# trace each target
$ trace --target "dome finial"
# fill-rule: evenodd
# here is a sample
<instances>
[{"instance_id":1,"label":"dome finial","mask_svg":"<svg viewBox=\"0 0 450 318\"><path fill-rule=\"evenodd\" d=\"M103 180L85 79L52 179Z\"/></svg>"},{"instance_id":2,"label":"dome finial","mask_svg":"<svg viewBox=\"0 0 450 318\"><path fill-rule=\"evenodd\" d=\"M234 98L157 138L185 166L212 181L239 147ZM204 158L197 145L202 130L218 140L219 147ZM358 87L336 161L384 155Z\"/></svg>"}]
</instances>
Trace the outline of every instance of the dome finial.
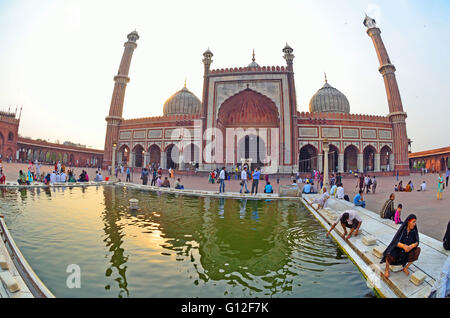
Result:
<instances>
[{"instance_id":1,"label":"dome finial","mask_svg":"<svg viewBox=\"0 0 450 318\"><path fill-rule=\"evenodd\" d=\"M324 72L325 80L326 83L328 83L327 80L326 72Z\"/></svg>"},{"instance_id":2,"label":"dome finial","mask_svg":"<svg viewBox=\"0 0 450 318\"><path fill-rule=\"evenodd\" d=\"M185 89L186 87L186 78L185 76L184 87Z\"/></svg>"},{"instance_id":3,"label":"dome finial","mask_svg":"<svg viewBox=\"0 0 450 318\"><path fill-rule=\"evenodd\" d=\"M252 61L255 62L255 51L253 48Z\"/></svg>"}]
</instances>

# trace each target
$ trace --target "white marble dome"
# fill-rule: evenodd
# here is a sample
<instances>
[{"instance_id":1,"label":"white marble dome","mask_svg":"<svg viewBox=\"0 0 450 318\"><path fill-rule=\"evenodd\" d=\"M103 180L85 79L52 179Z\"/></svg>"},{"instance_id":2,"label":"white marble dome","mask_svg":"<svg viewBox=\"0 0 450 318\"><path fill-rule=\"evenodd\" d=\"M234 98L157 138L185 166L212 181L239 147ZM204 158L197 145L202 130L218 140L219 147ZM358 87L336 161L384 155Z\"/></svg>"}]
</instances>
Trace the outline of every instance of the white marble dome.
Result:
<instances>
[{"instance_id":1,"label":"white marble dome","mask_svg":"<svg viewBox=\"0 0 450 318\"><path fill-rule=\"evenodd\" d=\"M345 95L335 88L328 84L326 81L322 88L317 91L312 97L309 104L309 108L310 112L325 112L346 113L350 113L350 108L349 103Z\"/></svg>"},{"instance_id":2,"label":"white marble dome","mask_svg":"<svg viewBox=\"0 0 450 318\"><path fill-rule=\"evenodd\" d=\"M201 101L191 92L185 87L171 96L164 104L163 108L163 112L164 116L174 115L197 114L201 114Z\"/></svg>"}]
</instances>

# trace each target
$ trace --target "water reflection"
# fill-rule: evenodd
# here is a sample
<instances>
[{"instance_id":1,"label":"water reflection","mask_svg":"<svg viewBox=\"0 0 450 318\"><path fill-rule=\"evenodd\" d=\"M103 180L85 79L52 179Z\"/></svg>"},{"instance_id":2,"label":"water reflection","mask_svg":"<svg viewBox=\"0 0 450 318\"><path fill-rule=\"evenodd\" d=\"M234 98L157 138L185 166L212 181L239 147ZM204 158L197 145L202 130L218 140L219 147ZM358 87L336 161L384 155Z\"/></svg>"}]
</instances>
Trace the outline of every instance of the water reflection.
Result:
<instances>
[{"instance_id":1,"label":"water reflection","mask_svg":"<svg viewBox=\"0 0 450 318\"><path fill-rule=\"evenodd\" d=\"M111 266L106 269L105 276L108 277L113 277L114 269L118 275L114 280L118 283L119 292L118 297L122 298L125 292L127 297L129 296L128 283L127 284L126 274L127 266L123 265L127 262L128 257L124 255L124 250L121 246L123 242L123 237L126 235L122 233L124 225L119 225L120 217L119 209L117 207L115 192L115 189L110 187L105 187L104 191L105 201L105 209L102 214L102 219L104 223L104 227L103 229L106 235L104 241L112 254L110 260ZM111 285L107 283L105 290L111 290ZM86 191L82 188L83 193Z\"/></svg>"},{"instance_id":2,"label":"water reflection","mask_svg":"<svg viewBox=\"0 0 450 318\"><path fill-rule=\"evenodd\" d=\"M40 189L47 195L40 195L38 190L29 194L16 190L1 193L0 208L7 210L6 217L19 242L25 244L23 251L36 272L46 272L41 277L51 289L57 291L56 297L283 297L362 297L369 291L356 268L331 240L325 238L325 232L321 226L298 202L278 201L268 202L244 198L240 200L205 197L196 197L132 190L127 187L100 187L60 189L53 193L49 188ZM57 274L61 267L74 259L86 270L81 291L67 290L65 272ZM139 210L131 212L128 208L131 197L139 200ZM346 285L339 284L344 278Z\"/></svg>"},{"instance_id":3,"label":"water reflection","mask_svg":"<svg viewBox=\"0 0 450 318\"><path fill-rule=\"evenodd\" d=\"M120 194L126 195L125 202L131 197L140 197L141 210L138 215L128 214L133 220L132 224L142 228L142 233L151 232L157 229L164 241L160 246L170 253L161 252L162 256L176 254L176 261L190 261L198 275L193 281L194 285L198 285L199 281L226 281L229 286L241 286L248 290L266 295L282 294L293 290L293 283L297 275L305 275L302 271L323 272L326 267L339 263L340 251L335 255L330 255L330 250L339 251L336 247L323 240L325 244L321 246L315 243L318 239L317 233L320 226L309 217L299 221L298 203L278 202L269 203L258 200L232 200L204 198L196 198L167 194L155 196L149 193L123 190ZM120 219L117 214L117 218L110 218L106 230L112 239L120 240L122 226L117 226L116 222ZM120 262L116 267L126 262L119 244L115 245ZM106 210L115 208L108 204ZM123 270L123 278L126 283L125 275Z\"/></svg>"}]
</instances>

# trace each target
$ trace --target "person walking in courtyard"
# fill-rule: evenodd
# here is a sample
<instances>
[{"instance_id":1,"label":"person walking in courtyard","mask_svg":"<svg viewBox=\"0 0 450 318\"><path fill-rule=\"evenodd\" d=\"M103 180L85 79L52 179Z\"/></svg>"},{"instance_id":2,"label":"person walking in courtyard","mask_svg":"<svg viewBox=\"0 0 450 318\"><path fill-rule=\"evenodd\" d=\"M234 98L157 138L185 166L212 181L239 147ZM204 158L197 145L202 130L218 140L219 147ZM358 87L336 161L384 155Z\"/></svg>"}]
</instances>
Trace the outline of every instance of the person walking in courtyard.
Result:
<instances>
[{"instance_id":1,"label":"person walking in courtyard","mask_svg":"<svg viewBox=\"0 0 450 318\"><path fill-rule=\"evenodd\" d=\"M352 235L354 231L354 236L358 236L359 230L362 224L362 220L357 213L357 211L353 210L346 210L339 215L335 222L331 227L329 231L325 234L327 238L331 232L336 226L339 222L340 223L342 227L344 232L343 237L347 241ZM349 234L347 236L347 231L346 227L351 229Z\"/></svg>"},{"instance_id":2,"label":"person walking in courtyard","mask_svg":"<svg viewBox=\"0 0 450 318\"><path fill-rule=\"evenodd\" d=\"M355 188L357 188L359 185L359 191L363 191L364 185L364 177L362 173L361 173L358 180Z\"/></svg>"},{"instance_id":3,"label":"person walking in courtyard","mask_svg":"<svg viewBox=\"0 0 450 318\"><path fill-rule=\"evenodd\" d=\"M224 192L225 192L225 179L226 175L225 172L226 168L224 167L222 167L222 169L219 174L219 180L220 184L219 189L219 193Z\"/></svg>"},{"instance_id":4,"label":"person walking in courtyard","mask_svg":"<svg viewBox=\"0 0 450 318\"><path fill-rule=\"evenodd\" d=\"M240 192L241 194L244 186L245 186L245 193L249 193L249 191L247 185L247 167L245 166L241 173L241 187Z\"/></svg>"},{"instance_id":5,"label":"person walking in courtyard","mask_svg":"<svg viewBox=\"0 0 450 318\"><path fill-rule=\"evenodd\" d=\"M142 172L141 173L142 184L145 185L147 185L148 179L148 172L147 168L143 168Z\"/></svg>"},{"instance_id":6,"label":"person walking in courtyard","mask_svg":"<svg viewBox=\"0 0 450 318\"><path fill-rule=\"evenodd\" d=\"M151 186L155 186L156 184L157 176L157 172L155 168L153 168L152 177Z\"/></svg>"},{"instance_id":7,"label":"person walking in courtyard","mask_svg":"<svg viewBox=\"0 0 450 318\"><path fill-rule=\"evenodd\" d=\"M254 194L256 195L258 191L258 185L261 173L258 167L257 167L254 172L252 177L253 181L252 182L252 189L251 194L255 193Z\"/></svg>"},{"instance_id":8,"label":"person walking in courtyard","mask_svg":"<svg viewBox=\"0 0 450 318\"><path fill-rule=\"evenodd\" d=\"M375 176L373 176L372 181L372 193L375 194L376 189L377 185L377 181Z\"/></svg>"},{"instance_id":9,"label":"person walking in courtyard","mask_svg":"<svg viewBox=\"0 0 450 318\"><path fill-rule=\"evenodd\" d=\"M126 174L127 174L126 178L126 182L131 182L131 174L130 169L131 168L127 167Z\"/></svg>"},{"instance_id":10,"label":"person walking in courtyard","mask_svg":"<svg viewBox=\"0 0 450 318\"><path fill-rule=\"evenodd\" d=\"M390 275L389 270L389 265L402 265L404 273L408 276L409 272L408 268L414 261L418 260L420 254L419 239L419 232L416 225L417 218L414 214L410 214L398 230L391 242L383 253L383 257L380 263L386 262L386 265L384 275L387 279Z\"/></svg>"},{"instance_id":11,"label":"person walking in courtyard","mask_svg":"<svg viewBox=\"0 0 450 318\"><path fill-rule=\"evenodd\" d=\"M342 182L342 176L340 172L339 172L336 178L336 182L337 184L341 184Z\"/></svg>"},{"instance_id":12,"label":"person walking in courtyard","mask_svg":"<svg viewBox=\"0 0 450 318\"><path fill-rule=\"evenodd\" d=\"M353 202L354 200L354 205L357 206L362 206L360 207L365 208L365 201L363 199L363 192L364 192L363 190L359 190L359 193L355 196Z\"/></svg>"},{"instance_id":13,"label":"person walking in courtyard","mask_svg":"<svg viewBox=\"0 0 450 318\"><path fill-rule=\"evenodd\" d=\"M442 196L444 184L444 180L441 173L439 174L438 183L438 189L437 198L438 200L442 200Z\"/></svg>"}]
</instances>

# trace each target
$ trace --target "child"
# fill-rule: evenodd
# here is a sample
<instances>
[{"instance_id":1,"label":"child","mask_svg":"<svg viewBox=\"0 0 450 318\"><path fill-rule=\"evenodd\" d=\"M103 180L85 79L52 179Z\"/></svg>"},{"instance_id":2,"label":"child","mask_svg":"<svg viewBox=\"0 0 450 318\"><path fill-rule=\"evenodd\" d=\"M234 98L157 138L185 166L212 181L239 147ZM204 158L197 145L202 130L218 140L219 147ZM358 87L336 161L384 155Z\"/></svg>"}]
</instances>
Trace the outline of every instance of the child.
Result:
<instances>
[{"instance_id":1,"label":"child","mask_svg":"<svg viewBox=\"0 0 450 318\"><path fill-rule=\"evenodd\" d=\"M394 218L395 224L402 224L403 222L401 220L401 216L402 204L399 204L397 209L395 213L395 217Z\"/></svg>"}]
</instances>

